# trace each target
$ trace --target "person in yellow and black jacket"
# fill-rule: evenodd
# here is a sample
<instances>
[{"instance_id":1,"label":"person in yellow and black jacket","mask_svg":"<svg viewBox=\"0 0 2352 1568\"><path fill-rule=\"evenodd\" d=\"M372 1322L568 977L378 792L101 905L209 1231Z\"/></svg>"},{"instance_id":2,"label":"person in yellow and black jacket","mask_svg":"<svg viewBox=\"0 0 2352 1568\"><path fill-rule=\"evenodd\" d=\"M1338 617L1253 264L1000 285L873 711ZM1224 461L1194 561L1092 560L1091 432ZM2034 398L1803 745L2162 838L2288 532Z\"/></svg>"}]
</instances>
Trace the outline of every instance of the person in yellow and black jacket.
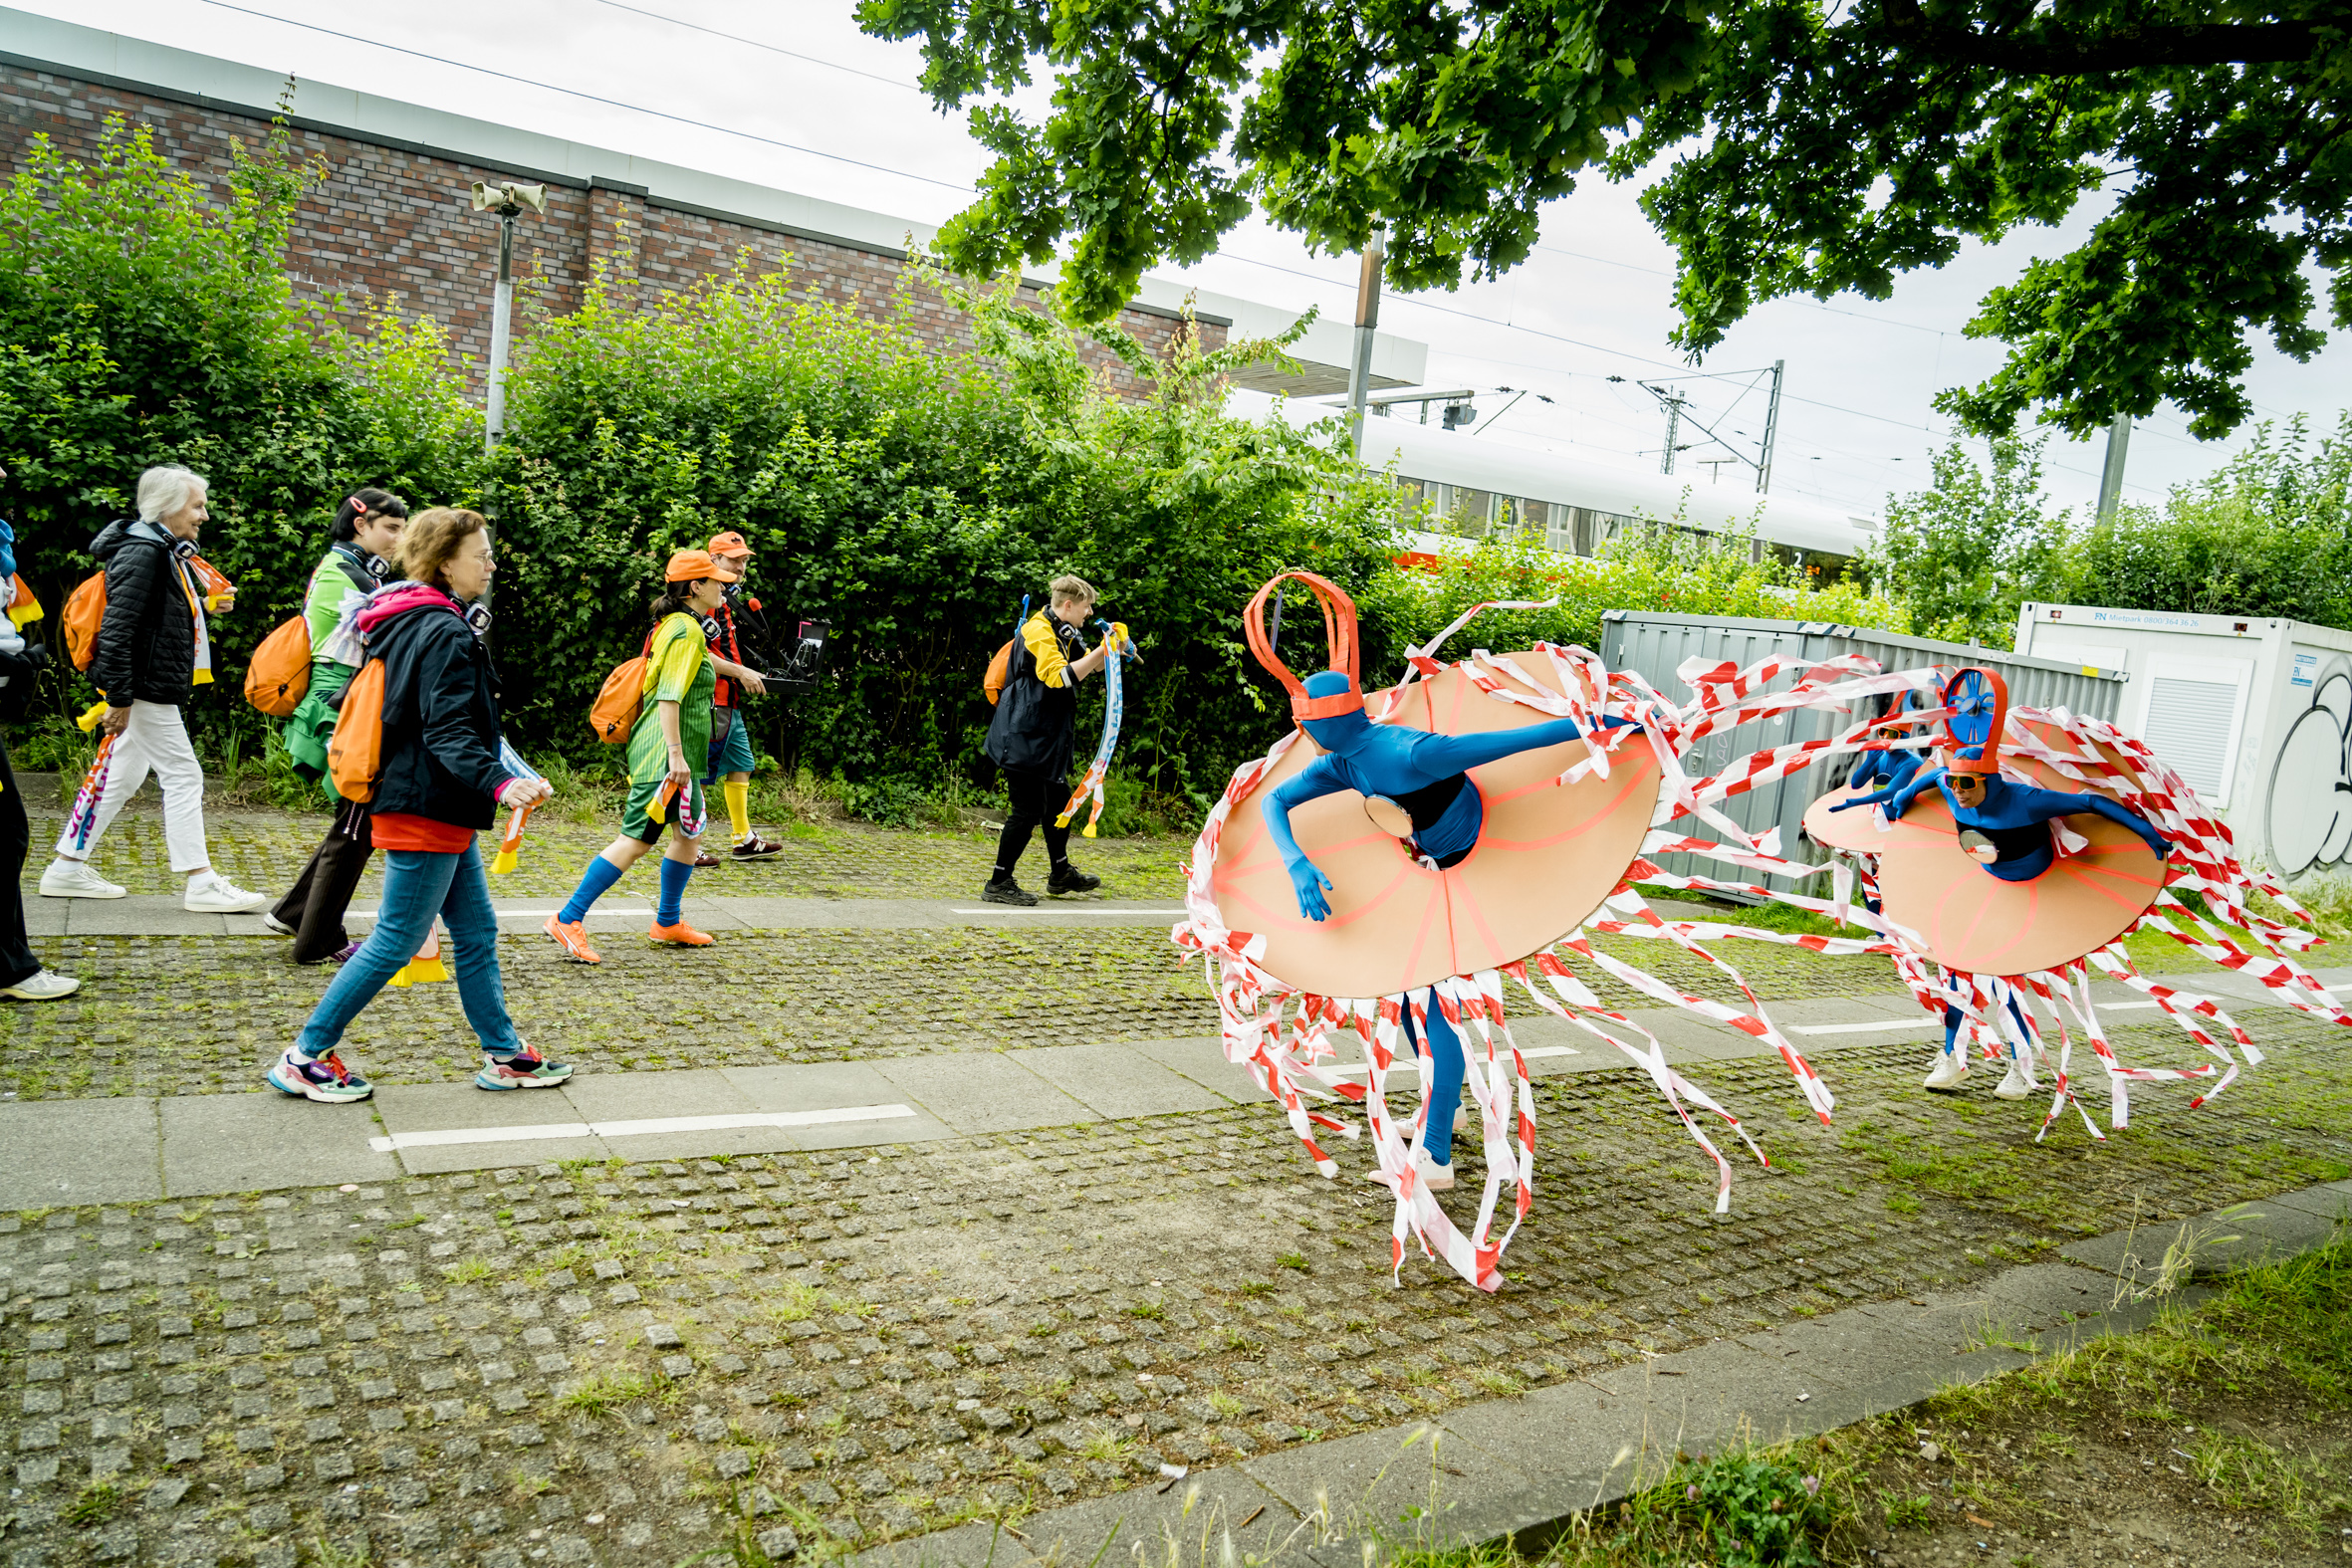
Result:
<instances>
[{"instance_id":1,"label":"person in yellow and black jacket","mask_svg":"<svg viewBox=\"0 0 2352 1568\"><path fill-rule=\"evenodd\" d=\"M1051 862L1048 892L1057 895L1087 892L1099 886L1099 878L1077 870L1067 857L1068 829L1054 822L1069 793L1067 776L1074 752L1077 684L1102 670L1109 643L1088 651L1080 631L1097 597L1091 585L1075 575L1062 575L1050 584L1050 606L1028 617L1013 645L1004 689L991 721L984 752L1005 776L1011 804L993 872L981 895L986 902L1032 907L1039 900L1015 881L1015 868L1034 831L1042 826Z\"/></svg>"}]
</instances>

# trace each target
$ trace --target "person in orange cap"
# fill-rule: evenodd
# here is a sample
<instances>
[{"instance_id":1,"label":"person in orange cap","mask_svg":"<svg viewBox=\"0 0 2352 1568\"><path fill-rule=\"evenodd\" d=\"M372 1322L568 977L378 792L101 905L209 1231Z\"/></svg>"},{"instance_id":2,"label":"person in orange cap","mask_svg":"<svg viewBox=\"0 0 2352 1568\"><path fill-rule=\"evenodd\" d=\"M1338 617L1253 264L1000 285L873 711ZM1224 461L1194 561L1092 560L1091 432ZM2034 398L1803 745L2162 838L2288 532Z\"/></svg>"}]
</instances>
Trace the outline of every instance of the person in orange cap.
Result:
<instances>
[{"instance_id":1,"label":"person in orange cap","mask_svg":"<svg viewBox=\"0 0 2352 1568\"><path fill-rule=\"evenodd\" d=\"M690 550L673 553L666 565L664 590L650 605L657 623L648 640L639 709L627 746L629 787L621 833L592 860L571 899L544 927L566 957L588 965L601 962L583 929L587 910L669 829L671 842L661 862L656 914L649 935L654 942L689 947L709 946L714 939L684 922L681 901L699 853L707 810L700 778L709 743L713 691L719 674L707 647L706 625L720 606L732 573L706 551Z\"/></svg>"},{"instance_id":2,"label":"person in orange cap","mask_svg":"<svg viewBox=\"0 0 2352 1568\"><path fill-rule=\"evenodd\" d=\"M720 677L715 689L712 734L704 786L719 785L733 834L730 859L741 862L779 854L784 845L757 834L749 813L749 782L756 762L740 702L741 694L764 695L764 677L744 663L743 632L737 621L737 604L756 615L760 606L744 589L753 554L740 532L726 531L711 537L707 552L735 576L716 615L709 646ZM697 866L717 866L720 858L704 851Z\"/></svg>"}]
</instances>

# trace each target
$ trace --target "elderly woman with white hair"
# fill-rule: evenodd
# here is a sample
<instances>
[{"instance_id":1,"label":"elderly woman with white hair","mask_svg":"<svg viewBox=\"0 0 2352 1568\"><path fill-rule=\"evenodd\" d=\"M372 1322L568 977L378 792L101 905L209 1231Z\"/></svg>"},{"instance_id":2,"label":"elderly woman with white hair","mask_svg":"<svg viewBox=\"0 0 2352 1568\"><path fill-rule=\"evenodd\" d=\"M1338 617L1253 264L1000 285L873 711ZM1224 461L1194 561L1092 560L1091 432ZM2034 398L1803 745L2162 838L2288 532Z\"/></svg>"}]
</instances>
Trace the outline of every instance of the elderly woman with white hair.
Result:
<instances>
[{"instance_id":1,"label":"elderly woman with white hair","mask_svg":"<svg viewBox=\"0 0 2352 1568\"><path fill-rule=\"evenodd\" d=\"M88 674L109 704L102 728L115 739L107 781L86 836L69 827L40 883L43 897L119 898L125 889L97 875L87 858L119 809L152 771L161 788L166 844L172 870L187 877L184 907L191 912L233 912L255 908L267 898L233 886L211 869L202 814L202 775L180 711L198 680L210 680L211 645L206 619L208 607L202 583L188 562L207 513L207 481L182 466L161 466L143 472L137 487L138 520L109 524L88 548L105 568L107 601Z\"/></svg>"}]
</instances>

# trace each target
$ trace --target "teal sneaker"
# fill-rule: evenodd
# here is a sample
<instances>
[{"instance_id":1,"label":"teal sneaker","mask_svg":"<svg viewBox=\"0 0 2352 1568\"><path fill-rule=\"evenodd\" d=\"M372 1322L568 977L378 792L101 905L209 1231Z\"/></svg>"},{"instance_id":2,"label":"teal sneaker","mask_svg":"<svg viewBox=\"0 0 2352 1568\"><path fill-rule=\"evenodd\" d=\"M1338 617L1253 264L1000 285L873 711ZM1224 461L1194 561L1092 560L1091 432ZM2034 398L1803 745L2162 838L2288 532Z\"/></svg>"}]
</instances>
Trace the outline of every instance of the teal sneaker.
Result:
<instances>
[{"instance_id":1,"label":"teal sneaker","mask_svg":"<svg viewBox=\"0 0 2352 1568\"><path fill-rule=\"evenodd\" d=\"M474 1080L478 1088L495 1091L553 1087L567 1081L574 1073L571 1065L546 1059L526 1048L505 1057L485 1053L483 1066Z\"/></svg>"},{"instance_id":2,"label":"teal sneaker","mask_svg":"<svg viewBox=\"0 0 2352 1568\"><path fill-rule=\"evenodd\" d=\"M288 1095L331 1104L363 1100L372 1095L372 1084L341 1061L339 1054L332 1051L316 1059L303 1055L298 1048L289 1047L267 1075L269 1085Z\"/></svg>"}]
</instances>

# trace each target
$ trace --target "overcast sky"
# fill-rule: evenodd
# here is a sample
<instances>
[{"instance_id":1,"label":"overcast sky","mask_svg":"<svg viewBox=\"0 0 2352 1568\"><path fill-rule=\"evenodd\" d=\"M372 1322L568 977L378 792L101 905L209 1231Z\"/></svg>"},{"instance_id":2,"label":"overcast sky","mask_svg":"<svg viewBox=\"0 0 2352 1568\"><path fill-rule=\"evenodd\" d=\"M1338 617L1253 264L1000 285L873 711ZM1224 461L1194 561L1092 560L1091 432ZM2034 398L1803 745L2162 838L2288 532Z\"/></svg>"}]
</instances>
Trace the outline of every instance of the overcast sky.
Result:
<instances>
[{"instance_id":1,"label":"overcast sky","mask_svg":"<svg viewBox=\"0 0 2352 1568\"><path fill-rule=\"evenodd\" d=\"M620 149L931 224L953 215L985 160L958 115L941 117L916 90L918 46L879 43L857 32L847 0L729 6L710 0L419 0L386 9L298 0L113 0L100 5L18 0L20 8L205 54ZM2031 231L1998 247L1972 247L1947 269L1907 276L1889 302L1784 300L1758 310L1694 370L1669 345L1672 254L1638 214L1634 189L1593 180L1545 212L1543 249L1501 282L1385 302L1383 329L1430 343L1431 381L1481 388L1481 409L1500 409L1499 384L1534 390L1493 428L1492 438L1649 467L1657 464L1664 418L1633 379L1664 379L1691 392L1693 412L1735 439L1762 434L1763 392L1744 371L1788 361L1773 489L1876 514L1890 492L1919 488L1948 427L1930 404L1938 389L1980 378L1999 364L1999 346L1959 336L1978 299L2031 256L2058 252L2069 232ZM1252 221L1201 267L1160 273L1210 290L1346 321L1352 306L1354 259L1311 255L1294 238ZM2258 344L2247 388L2264 418L2304 411L2323 429L2352 396L2352 356L2340 334L2307 365ZM2244 439L2199 444L2168 407L2134 432L2125 495L2158 501L2170 485L2206 474ZM2095 499L2102 445L2051 439L2047 485L2057 503L2088 509ZM1718 482L1752 485L1735 462ZM1683 472L1693 463L1726 451L1682 453Z\"/></svg>"}]
</instances>

